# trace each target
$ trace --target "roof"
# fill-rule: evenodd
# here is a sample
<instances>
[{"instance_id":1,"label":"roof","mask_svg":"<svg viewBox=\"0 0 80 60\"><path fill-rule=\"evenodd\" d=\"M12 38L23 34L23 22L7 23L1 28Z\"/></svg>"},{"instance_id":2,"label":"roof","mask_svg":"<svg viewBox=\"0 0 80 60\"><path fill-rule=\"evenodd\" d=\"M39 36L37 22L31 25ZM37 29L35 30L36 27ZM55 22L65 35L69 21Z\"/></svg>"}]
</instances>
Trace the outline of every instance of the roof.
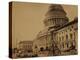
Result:
<instances>
[{"instance_id":1,"label":"roof","mask_svg":"<svg viewBox=\"0 0 80 60\"><path fill-rule=\"evenodd\" d=\"M39 37L43 35L47 35L46 34L48 31L48 29L44 29L38 33L37 37Z\"/></svg>"},{"instance_id":2,"label":"roof","mask_svg":"<svg viewBox=\"0 0 80 60\"><path fill-rule=\"evenodd\" d=\"M49 34L49 32L48 28L46 28L42 30L37 34L37 38L38 37L44 36Z\"/></svg>"},{"instance_id":3,"label":"roof","mask_svg":"<svg viewBox=\"0 0 80 60\"><path fill-rule=\"evenodd\" d=\"M33 43L33 41L20 41L19 44L26 43Z\"/></svg>"},{"instance_id":4,"label":"roof","mask_svg":"<svg viewBox=\"0 0 80 60\"><path fill-rule=\"evenodd\" d=\"M60 13L62 11L66 16L66 13L63 8L62 5L58 4L51 4L49 7L48 11L46 15L47 15L51 12L59 11ZM58 12L56 12L56 13L57 13Z\"/></svg>"}]
</instances>

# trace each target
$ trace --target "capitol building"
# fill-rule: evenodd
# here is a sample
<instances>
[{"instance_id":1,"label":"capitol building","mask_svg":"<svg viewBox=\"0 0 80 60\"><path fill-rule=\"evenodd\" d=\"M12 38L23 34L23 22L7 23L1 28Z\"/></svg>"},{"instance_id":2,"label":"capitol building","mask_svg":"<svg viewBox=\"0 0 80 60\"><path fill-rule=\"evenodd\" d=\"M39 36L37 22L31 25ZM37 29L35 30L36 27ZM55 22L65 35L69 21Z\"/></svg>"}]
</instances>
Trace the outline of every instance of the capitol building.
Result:
<instances>
[{"instance_id":1,"label":"capitol building","mask_svg":"<svg viewBox=\"0 0 80 60\"><path fill-rule=\"evenodd\" d=\"M66 55L73 55L79 53L77 52L78 46L78 17L75 17L74 20L73 19L70 23L68 16L67 18L67 13L66 13L61 5L52 4L51 6L50 4L48 11L45 15L45 18L43 22L44 22L45 28L37 34L36 39L34 39L33 44L33 54L35 54L39 56L51 56Z\"/></svg>"},{"instance_id":2,"label":"capitol building","mask_svg":"<svg viewBox=\"0 0 80 60\"><path fill-rule=\"evenodd\" d=\"M39 32L35 38L36 39L34 39L31 41L27 40L23 41L23 40L18 43L18 47L17 48L13 50L13 58L24 57L41 57L50 56L54 56L69 55L74 55L78 54L78 17L73 18L72 22L70 19L69 21L69 17L68 19L67 14L63 8L62 5L52 4L49 6L49 8L46 14L45 15L45 19L43 21L45 28Z\"/></svg>"}]
</instances>

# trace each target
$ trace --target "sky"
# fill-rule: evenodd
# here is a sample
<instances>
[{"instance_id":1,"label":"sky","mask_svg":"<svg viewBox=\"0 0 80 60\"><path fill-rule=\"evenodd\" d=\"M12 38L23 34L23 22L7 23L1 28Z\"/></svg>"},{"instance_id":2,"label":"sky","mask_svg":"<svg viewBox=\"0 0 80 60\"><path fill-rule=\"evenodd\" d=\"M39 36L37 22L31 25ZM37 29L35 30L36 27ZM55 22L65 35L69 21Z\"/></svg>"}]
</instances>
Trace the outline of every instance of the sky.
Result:
<instances>
[{"instance_id":1,"label":"sky","mask_svg":"<svg viewBox=\"0 0 80 60\"><path fill-rule=\"evenodd\" d=\"M45 26L44 25L43 20L46 18L45 15L47 12L50 4L46 4L36 3L31 3L27 2L29 3L25 2L13 2L12 9L12 47L16 47L17 43L21 41L26 40L26 41L29 40L34 40L36 37L39 31L43 30ZM78 11L78 7L74 5L62 5L62 6L67 14L67 16L71 22L76 16L78 16L78 12L76 11Z\"/></svg>"}]
</instances>

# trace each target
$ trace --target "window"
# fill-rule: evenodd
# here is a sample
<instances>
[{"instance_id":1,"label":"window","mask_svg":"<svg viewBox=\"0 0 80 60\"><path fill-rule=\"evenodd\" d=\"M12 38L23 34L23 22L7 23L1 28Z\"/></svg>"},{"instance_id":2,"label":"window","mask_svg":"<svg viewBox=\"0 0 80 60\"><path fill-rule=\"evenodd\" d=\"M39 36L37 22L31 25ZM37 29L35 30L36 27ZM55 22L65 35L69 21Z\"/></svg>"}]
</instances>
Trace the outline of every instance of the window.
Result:
<instances>
[{"instance_id":1,"label":"window","mask_svg":"<svg viewBox=\"0 0 80 60\"><path fill-rule=\"evenodd\" d=\"M68 35L66 35L66 40L68 40Z\"/></svg>"},{"instance_id":2,"label":"window","mask_svg":"<svg viewBox=\"0 0 80 60\"><path fill-rule=\"evenodd\" d=\"M62 40L64 40L64 36L62 36Z\"/></svg>"},{"instance_id":3,"label":"window","mask_svg":"<svg viewBox=\"0 0 80 60\"><path fill-rule=\"evenodd\" d=\"M46 47L46 50L48 50L48 47Z\"/></svg>"},{"instance_id":4,"label":"window","mask_svg":"<svg viewBox=\"0 0 80 60\"><path fill-rule=\"evenodd\" d=\"M66 43L67 49L68 47L68 43Z\"/></svg>"},{"instance_id":5,"label":"window","mask_svg":"<svg viewBox=\"0 0 80 60\"><path fill-rule=\"evenodd\" d=\"M68 49L68 35L66 35L66 45Z\"/></svg>"},{"instance_id":6,"label":"window","mask_svg":"<svg viewBox=\"0 0 80 60\"><path fill-rule=\"evenodd\" d=\"M61 41L61 37L59 37L60 42Z\"/></svg>"},{"instance_id":7,"label":"window","mask_svg":"<svg viewBox=\"0 0 80 60\"><path fill-rule=\"evenodd\" d=\"M45 49L42 47L41 46L40 51L43 51Z\"/></svg>"},{"instance_id":8,"label":"window","mask_svg":"<svg viewBox=\"0 0 80 60\"><path fill-rule=\"evenodd\" d=\"M70 34L70 39L72 39L72 34Z\"/></svg>"},{"instance_id":9,"label":"window","mask_svg":"<svg viewBox=\"0 0 80 60\"><path fill-rule=\"evenodd\" d=\"M64 47L64 43L62 43L63 49Z\"/></svg>"}]
</instances>

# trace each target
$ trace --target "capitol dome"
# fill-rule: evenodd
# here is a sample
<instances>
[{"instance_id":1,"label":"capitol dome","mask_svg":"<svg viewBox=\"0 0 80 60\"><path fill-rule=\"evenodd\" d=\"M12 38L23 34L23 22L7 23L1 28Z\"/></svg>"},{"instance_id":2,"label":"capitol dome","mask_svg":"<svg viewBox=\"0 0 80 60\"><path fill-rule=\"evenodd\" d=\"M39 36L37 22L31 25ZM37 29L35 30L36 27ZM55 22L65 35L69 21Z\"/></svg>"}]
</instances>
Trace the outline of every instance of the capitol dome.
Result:
<instances>
[{"instance_id":1,"label":"capitol dome","mask_svg":"<svg viewBox=\"0 0 80 60\"><path fill-rule=\"evenodd\" d=\"M55 4L51 4L49 7L48 11L45 16L44 23L46 27L53 27L54 29L59 27L68 22L68 17L67 19L66 12L65 13L64 9L61 5L57 4L59 5Z\"/></svg>"},{"instance_id":2,"label":"capitol dome","mask_svg":"<svg viewBox=\"0 0 80 60\"><path fill-rule=\"evenodd\" d=\"M55 4L53 4L49 6L48 11L46 14L46 16L49 15L54 15L50 13L54 13L56 16L57 14L62 15L60 14L66 15L66 13L61 5L57 4L59 5Z\"/></svg>"}]
</instances>

